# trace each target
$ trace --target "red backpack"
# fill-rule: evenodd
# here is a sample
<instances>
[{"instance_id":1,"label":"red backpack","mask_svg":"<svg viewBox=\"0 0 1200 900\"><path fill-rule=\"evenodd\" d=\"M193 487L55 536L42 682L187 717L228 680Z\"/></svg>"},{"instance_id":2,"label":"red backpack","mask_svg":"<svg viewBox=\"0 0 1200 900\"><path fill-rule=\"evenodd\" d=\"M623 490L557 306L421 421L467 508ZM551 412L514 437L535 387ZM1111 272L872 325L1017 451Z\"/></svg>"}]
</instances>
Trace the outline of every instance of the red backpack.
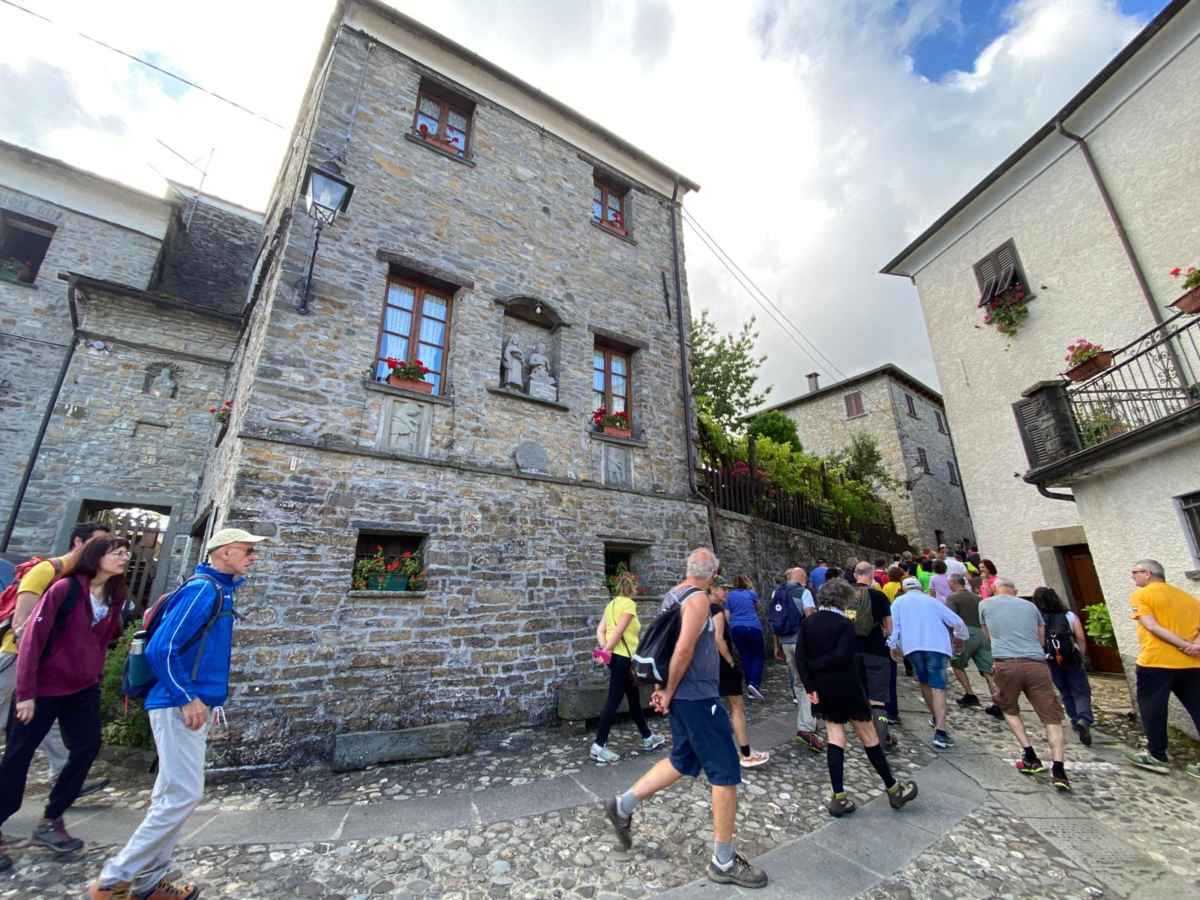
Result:
<instances>
[{"instance_id":1,"label":"red backpack","mask_svg":"<svg viewBox=\"0 0 1200 900\"><path fill-rule=\"evenodd\" d=\"M45 560L35 556L17 566L13 579L0 595L0 640L4 637L11 628L13 616L15 609L21 581L30 570ZM62 564L57 558L50 561L55 570L55 580L61 577Z\"/></svg>"}]
</instances>

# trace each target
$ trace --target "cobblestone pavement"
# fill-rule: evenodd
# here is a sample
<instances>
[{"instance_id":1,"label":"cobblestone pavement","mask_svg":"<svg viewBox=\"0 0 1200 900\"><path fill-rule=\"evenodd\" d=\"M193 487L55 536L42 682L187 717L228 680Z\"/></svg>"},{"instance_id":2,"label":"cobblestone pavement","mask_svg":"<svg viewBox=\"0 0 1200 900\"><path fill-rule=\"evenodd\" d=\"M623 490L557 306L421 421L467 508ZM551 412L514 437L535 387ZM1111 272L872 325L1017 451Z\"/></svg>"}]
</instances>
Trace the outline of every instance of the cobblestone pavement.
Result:
<instances>
[{"instance_id":1,"label":"cobblestone pavement","mask_svg":"<svg viewBox=\"0 0 1200 900\"><path fill-rule=\"evenodd\" d=\"M893 766L919 783L926 767L948 763L987 790L983 800L953 827L930 836L932 841L901 866L874 874L864 896L872 898L1037 896L1055 898L1200 895L1200 819L1194 812L1200 785L1180 775L1158 776L1121 765L1115 740L1085 749L1072 739L1067 752L1074 793L1059 797L1043 778L1022 780L1011 767L1018 753L1006 727L977 710L952 712L951 727L959 742L957 749L940 754L927 744L931 733L911 681L901 677L903 724ZM639 898L682 886L684 895L709 896L708 890L688 883L701 875L711 848L707 785L685 780L639 807L635 822L635 847L629 854L618 852L597 800L556 812L444 831L388 832L363 840L277 843L237 841L182 848L175 857L181 871L205 885L205 897L271 898L472 897ZM590 736L566 737L545 729L524 728L467 757L435 763L383 767L344 776L312 771L213 786L207 808L258 811L266 823L273 810L380 804L403 798L444 798L509 786L518 790L561 775L602 775L586 757ZM832 823L823 808L829 791L823 757L789 744L774 749L770 764L745 773L737 820L738 849L750 856L784 853L794 873L777 867L771 894L805 896L805 865L822 865L806 841L836 839L844 822L868 821L879 784L857 747L848 749L846 783L863 808L857 816ZM36 848L16 846L14 871L0 877L0 898L74 898L113 848L90 843L78 856L53 860ZM68 815L68 822L92 809L143 807L148 799L149 779L120 771L111 773L121 786ZM772 665L765 685L771 700L751 707L751 733L793 715L782 667ZM619 723L611 745L624 755L633 755L636 735L631 725ZM884 841L906 837L899 818L880 818ZM841 846L841 857L872 865L869 847ZM923 792L914 805L938 811L936 791Z\"/></svg>"}]
</instances>

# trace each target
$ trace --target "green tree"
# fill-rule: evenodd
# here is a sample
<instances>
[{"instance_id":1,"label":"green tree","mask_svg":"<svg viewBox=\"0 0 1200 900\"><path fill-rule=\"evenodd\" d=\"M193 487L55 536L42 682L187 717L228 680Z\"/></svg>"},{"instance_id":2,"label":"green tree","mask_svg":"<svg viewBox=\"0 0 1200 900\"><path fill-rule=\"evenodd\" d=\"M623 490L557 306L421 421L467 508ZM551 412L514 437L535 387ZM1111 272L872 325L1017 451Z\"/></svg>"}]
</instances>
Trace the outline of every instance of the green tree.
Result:
<instances>
[{"instance_id":1,"label":"green tree","mask_svg":"<svg viewBox=\"0 0 1200 900\"><path fill-rule=\"evenodd\" d=\"M845 449L829 456L827 461L831 467L839 470L845 478L859 483L872 492L888 489L895 490L899 485L898 481L887 471L876 439L871 435L860 432L852 435L850 443Z\"/></svg>"},{"instance_id":2,"label":"green tree","mask_svg":"<svg viewBox=\"0 0 1200 900\"><path fill-rule=\"evenodd\" d=\"M761 438L767 438L776 443L790 445L794 451L801 452L803 448L799 440L795 422L780 410L769 410L754 415L746 422L747 432Z\"/></svg>"},{"instance_id":3,"label":"green tree","mask_svg":"<svg viewBox=\"0 0 1200 900\"><path fill-rule=\"evenodd\" d=\"M753 317L744 323L739 334L721 335L706 309L692 324L691 388L695 398L707 398L707 412L716 423L726 430L736 430L748 411L763 404L770 392L770 386L758 394L755 390L758 370L766 356L755 357L753 351L758 334L755 330Z\"/></svg>"}]
</instances>

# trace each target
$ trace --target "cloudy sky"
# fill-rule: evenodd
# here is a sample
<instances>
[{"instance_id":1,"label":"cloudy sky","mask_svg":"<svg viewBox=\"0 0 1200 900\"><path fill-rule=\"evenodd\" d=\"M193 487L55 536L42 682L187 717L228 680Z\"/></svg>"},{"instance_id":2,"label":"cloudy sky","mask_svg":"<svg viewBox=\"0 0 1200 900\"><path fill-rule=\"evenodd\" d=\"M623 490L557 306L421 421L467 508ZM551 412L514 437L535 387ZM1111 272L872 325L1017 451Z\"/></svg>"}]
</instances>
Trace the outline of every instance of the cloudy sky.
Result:
<instances>
[{"instance_id":1,"label":"cloudy sky","mask_svg":"<svg viewBox=\"0 0 1200 900\"><path fill-rule=\"evenodd\" d=\"M773 403L803 391L804 374L815 369L828 381L890 361L937 385L914 289L905 281L876 274L881 266L1054 113L1166 4L1166 0L590 0L392 0L394 5L552 94L701 183L702 191L687 198L687 209L826 358L817 358L769 317L689 229L685 233L693 310L708 308L727 331L756 314ZM200 176L187 162L209 169L205 189L254 208L264 207L288 132L76 37L77 30L158 64L290 128L332 5L331 0L209 0L201 4L135 0L1 0L0 137L151 191L161 193L163 176L195 184ZM14 2L54 21L52 25L12 8Z\"/></svg>"}]
</instances>

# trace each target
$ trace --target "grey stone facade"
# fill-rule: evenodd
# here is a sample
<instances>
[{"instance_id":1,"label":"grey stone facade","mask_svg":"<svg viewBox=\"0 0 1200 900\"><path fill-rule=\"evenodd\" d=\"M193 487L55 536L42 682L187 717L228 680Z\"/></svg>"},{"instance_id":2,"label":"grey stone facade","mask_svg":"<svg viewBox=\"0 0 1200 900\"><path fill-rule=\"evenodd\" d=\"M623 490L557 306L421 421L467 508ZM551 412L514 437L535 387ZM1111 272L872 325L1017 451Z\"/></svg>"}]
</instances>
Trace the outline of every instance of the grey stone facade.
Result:
<instances>
[{"instance_id":1,"label":"grey stone facade","mask_svg":"<svg viewBox=\"0 0 1200 900\"><path fill-rule=\"evenodd\" d=\"M422 77L438 77L398 49L343 27L310 92L268 212L266 234L278 249L263 275L232 370L230 435L207 465L199 508L213 507L215 524L243 526L272 536L269 549L240 597L248 620L238 629L230 735L213 744L218 759L236 765L328 758L335 733L464 720L479 728L503 721L539 721L553 715L557 684L586 668L597 617L603 608L605 547L629 549L645 590L658 593L678 581L687 551L711 540L704 505L690 496L681 381L678 305L687 331L688 301L674 297L670 197L625 173L631 187L628 237L608 233L590 221L594 161L576 145L485 96L460 87L475 104L470 159L452 159L412 135L413 110ZM372 371L389 273L428 284L452 295L446 379L437 397L375 382ZM351 591L351 573L360 536L404 534L422 541L428 583L417 595ZM592 358L596 340L616 341L631 354L633 439L598 436L592 427ZM300 196L305 166L340 152L343 176L356 187L350 210L322 232L307 316L298 312L315 233ZM544 341L558 389L553 399L535 400L501 385L503 340L515 334L526 351Z\"/></svg>"},{"instance_id":2,"label":"grey stone facade","mask_svg":"<svg viewBox=\"0 0 1200 900\"><path fill-rule=\"evenodd\" d=\"M935 547L940 540L951 545L963 539L974 540L974 531L961 487L951 480L960 481L947 419L940 395L894 366L887 365L773 406L795 421L804 450L823 456L846 448L853 434L860 432L874 437L890 474L900 485L899 491L883 490L880 496L892 506L896 530L919 547ZM862 414L848 415L847 394L860 394ZM922 450L929 468L920 465ZM912 397L913 413L909 413L908 398Z\"/></svg>"}]
</instances>

